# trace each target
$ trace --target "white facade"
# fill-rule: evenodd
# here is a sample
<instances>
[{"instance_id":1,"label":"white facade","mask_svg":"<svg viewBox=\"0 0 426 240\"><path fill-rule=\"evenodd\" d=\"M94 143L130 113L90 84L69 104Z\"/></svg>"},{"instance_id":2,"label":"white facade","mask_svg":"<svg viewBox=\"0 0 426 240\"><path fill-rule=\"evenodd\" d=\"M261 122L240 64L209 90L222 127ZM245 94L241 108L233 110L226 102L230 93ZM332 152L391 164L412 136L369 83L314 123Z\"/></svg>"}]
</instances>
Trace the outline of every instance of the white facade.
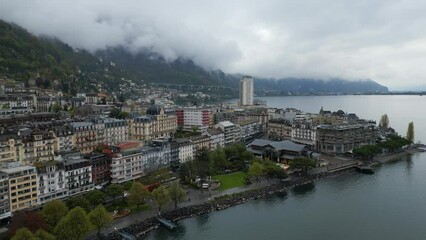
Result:
<instances>
[{"instance_id":1,"label":"white facade","mask_svg":"<svg viewBox=\"0 0 426 240\"><path fill-rule=\"evenodd\" d=\"M211 129L213 130L208 130L208 131L202 134L202 135L206 135L210 137L211 141L211 143L210 150L214 150L218 148L223 148L225 145L225 135L221 130L217 129Z\"/></svg>"},{"instance_id":2,"label":"white facade","mask_svg":"<svg viewBox=\"0 0 426 240\"><path fill-rule=\"evenodd\" d=\"M194 145L192 144L186 144L188 145L183 145L179 146L179 162L182 163L193 160L194 156L193 154L194 152Z\"/></svg>"},{"instance_id":3,"label":"white facade","mask_svg":"<svg viewBox=\"0 0 426 240\"><path fill-rule=\"evenodd\" d=\"M190 131L195 127L197 128L199 132L205 132L209 127L212 123L212 114L210 109L204 108L184 108L182 109L177 109L176 111L177 121L178 125L183 127L184 130Z\"/></svg>"},{"instance_id":4,"label":"white facade","mask_svg":"<svg viewBox=\"0 0 426 240\"><path fill-rule=\"evenodd\" d=\"M243 106L249 106L253 105L254 99L254 93L253 78L248 76L244 76L240 81L240 105Z\"/></svg>"},{"instance_id":5,"label":"white facade","mask_svg":"<svg viewBox=\"0 0 426 240\"><path fill-rule=\"evenodd\" d=\"M51 162L51 164L46 164L37 167L38 173L39 183L38 181L39 187L38 186L39 193L39 203L43 204L51 200L63 198L68 196L68 188L65 170L63 164L59 163Z\"/></svg>"},{"instance_id":6,"label":"white facade","mask_svg":"<svg viewBox=\"0 0 426 240\"><path fill-rule=\"evenodd\" d=\"M229 121L222 121L224 122L220 122L214 126L217 128L221 130L224 134L224 144L227 145L231 144L235 142L240 141L241 138L240 133L240 128L236 125Z\"/></svg>"},{"instance_id":7,"label":"white facade","mask_svg":"<svg viewBox=\"0 0 426 240\"><path fill-rule=\"evenodd\" d=\"M170 164L170 147L166 148L145 146L146 147L135 147L119 151L112 159L111 169L111 173L112 183L122 183L131 180L137 179L143 176L148 172L157 169L162 166L166 166Z\"/></svg>"},{"instance_id":8,"label":"white facade","mask_svg":"<svg viewBox=\"0 0 426 240\"><path fill-rule=\"evenodd\" d=\"M307 122L295 122L294 124L293 122L291 136L292 141L304 144L311 146L315 146L317 137L317 132L316 127L314 127L311 123Z\"/></svg>"}]
</instances>

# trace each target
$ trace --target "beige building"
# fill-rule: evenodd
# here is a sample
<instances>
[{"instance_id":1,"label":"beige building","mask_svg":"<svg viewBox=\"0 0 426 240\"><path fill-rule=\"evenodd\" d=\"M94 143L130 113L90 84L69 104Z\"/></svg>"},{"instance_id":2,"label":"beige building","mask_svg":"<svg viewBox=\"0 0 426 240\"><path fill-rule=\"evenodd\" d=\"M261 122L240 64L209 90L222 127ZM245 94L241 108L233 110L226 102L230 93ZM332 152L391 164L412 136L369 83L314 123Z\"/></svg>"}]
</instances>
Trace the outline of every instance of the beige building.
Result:
<instances>
[{"instance_id":1,"label":"beige building","mask_svg":"<svg viewBox=\"0 0 426 240\"><path fill-rule=\"evenodd\" d=\"M18 159L18 153L21 142L17 135L15 134L5 134L0 136L0 162L9 161L17 161Z\"/></svg>"},{"instance_id":2,"label":"beige building","mask_svg":"<svg viewBox=\"0 0 426 240\"><path fill-rule=\"evenodd\" d=\"M280 140L291 139L292 133L292 126L289 121L288 121L284 119L271 119L269 120L268 129L268 137L271 139L276 140Z\"/></svg>"},{"instance_id":3,"label":"beige building","mask_svg":"<svg viewBox=\"0 0 426 240\"><path fill-rule=\"evenodd\" d=\"M4 162L0 171L8 175L9 183L9 188L10 206L11 212L14 212L32 207L38 205L38 193L37 172L35 166L22 165L18 162Z\"/></svg>"},{"instance_id":4,"label":"beige building","mask_svg":"<svg viewBox=\"0 0 426 240\"><path fill-rule=\"evenodd\" d=\"M135 117L129 121L130 133L130 140L151 140L172 137L176 131L177 127L177 119L175 115L171 114L166 114L163 108L154 105L147 108L147 115Z\"/></svg>"},{"instance_id":5,"label":"beige building","mask_svg":"<svg viewBox=\"0 0 426 240\"><path fill-rule=\"evenodd\" d=\"M72 145L77 149L83 154L86 154L92 152L96 147L98 145L97 134L96 128L94 124L90 122L74 122L69 124L73 134L72 139Z\"/></svg>"},{"instance_id":6,"label":"beige building","mask_svg":"<svg viewBox=\"0 0 426 240\"><path fill-rule=\"evenodd\" d=\"M54 146L55 140L54 136L52 132L44 131L37 129L31 130L33 129L26 129L28 128L19 130L18 135L21 139L22 143L19 148L19 159L22 163L27 164L31 164L37 162L50 161L54 159Z\"/></svg>"}]
</instances>

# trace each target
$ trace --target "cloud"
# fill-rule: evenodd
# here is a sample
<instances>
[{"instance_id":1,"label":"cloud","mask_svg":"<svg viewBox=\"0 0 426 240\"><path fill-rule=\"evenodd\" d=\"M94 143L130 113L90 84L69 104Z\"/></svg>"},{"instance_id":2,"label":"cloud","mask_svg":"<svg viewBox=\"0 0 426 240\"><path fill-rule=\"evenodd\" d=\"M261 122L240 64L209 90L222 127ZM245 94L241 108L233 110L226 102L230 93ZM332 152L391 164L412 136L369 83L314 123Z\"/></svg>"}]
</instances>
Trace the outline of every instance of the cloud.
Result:
<instances>
[{"instance_id":1,"label":"cloud","mask_svg":"<svg viewBox=\"0 0 426 240\"><path fill-rule=\"evenodd\" d=\"M366 0L350 1L331 0L315 1L302 0L234 1L160 0L156 1L134 0L117 1L113 0L70 1L46 0L0 0L0 18L20 24L35 34L55 36L75 47L87 49L91 51L108 47L121 45L134 52L148 49L160 54L170 61L180 57L189 58L207 69L219 68L227 72L249 74L266 77L306 77L319 78L372 79L395 89L399 89L422 85L426 75L422 68L426 58L426 14L426 2L418 0L404 1L399 0L377 1Z\"/></svg>"}]
</instances>

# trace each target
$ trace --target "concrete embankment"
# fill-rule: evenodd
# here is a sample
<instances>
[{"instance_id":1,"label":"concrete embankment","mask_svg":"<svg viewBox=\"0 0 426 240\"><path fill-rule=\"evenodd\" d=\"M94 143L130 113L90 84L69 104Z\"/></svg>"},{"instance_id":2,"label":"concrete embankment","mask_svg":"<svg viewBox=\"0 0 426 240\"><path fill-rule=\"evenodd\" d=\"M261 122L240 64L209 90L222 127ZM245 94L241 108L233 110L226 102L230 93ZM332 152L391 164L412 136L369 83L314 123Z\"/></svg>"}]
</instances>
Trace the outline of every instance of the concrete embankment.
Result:
<instances>
[{"instance_id":1,"label":"concrete embankment","mask_svg":"<svg viewBox=\"0 0 426 240\"><path fill-rule=\"evenodd\" d=\"M190 206L163 213L162 217L172 221L176 221L187 218L225 209L234 206L242 204L246 202L279 193L286 194L288 189L297 186L305 184L341 173L342 172L337 172L333 173L323 173L312 175L308 175L258 189L250 190L243 192L230 195L221 196L203 204L195 205ZM137 237L137 239L141 239L147 235L151 231L159 227L160 225L159 221L154 217L142 221L131 225L119 230ZM105 236L101 239L118 240L123 238L116 232L112 232L107 236ZM348 172L348 170L343 171L344 172Z\"/></svg>"}]
</instances>

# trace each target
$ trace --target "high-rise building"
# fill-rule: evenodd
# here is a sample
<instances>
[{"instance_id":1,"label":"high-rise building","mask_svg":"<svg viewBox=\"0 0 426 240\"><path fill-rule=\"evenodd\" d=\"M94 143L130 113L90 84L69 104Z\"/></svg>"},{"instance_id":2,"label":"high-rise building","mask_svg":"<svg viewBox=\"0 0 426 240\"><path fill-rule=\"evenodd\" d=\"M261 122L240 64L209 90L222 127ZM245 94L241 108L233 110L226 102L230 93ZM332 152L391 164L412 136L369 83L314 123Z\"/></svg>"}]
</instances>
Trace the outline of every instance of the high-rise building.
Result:
<instances>
[{"instance_id":1,"label":"high-rise building","mask_svg":"<svg viewBox=\"0 0 426 240\"><path fill-rule=\"evenodd\" d=\"M249 76L244 76L240 81L240 105L243 106L248 106L253 105L254 99L254 95L253 78Z\"/></svg>"}]
</instances>

